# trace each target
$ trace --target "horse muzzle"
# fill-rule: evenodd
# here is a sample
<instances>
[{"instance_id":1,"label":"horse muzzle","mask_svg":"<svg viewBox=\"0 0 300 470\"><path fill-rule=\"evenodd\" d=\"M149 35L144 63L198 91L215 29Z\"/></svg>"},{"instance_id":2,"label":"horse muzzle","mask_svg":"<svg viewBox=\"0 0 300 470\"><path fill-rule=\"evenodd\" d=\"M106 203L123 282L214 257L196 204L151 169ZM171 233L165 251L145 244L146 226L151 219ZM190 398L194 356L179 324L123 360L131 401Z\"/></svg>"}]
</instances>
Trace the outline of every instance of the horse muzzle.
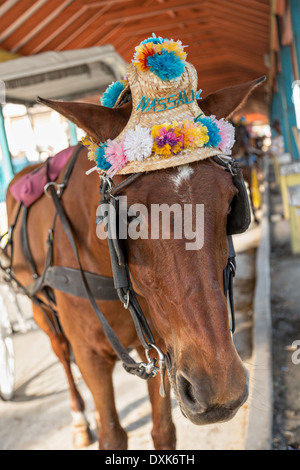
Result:
<instances>
[{"instance_id":1,"label":"horse muzzle","mask_svg":"<svg viewBox=\"0 0 300 470\"><path fill-rule=\"evenodd\" d=\"M176 378L176 394L179 402L180 408L184 416L195 425L202 425L225 422L233 418L241 406L246 402L249 393L248 378L248 373L246 372L243 378L240 379L238 385L232 387L237 391L233 394L228 383L229 393L219 393L218 384L213 385L209 379L196 380L192 380L182 373L177 371ZM222 399L215 398L222 395Z\"/></svg>"}]
</instances>

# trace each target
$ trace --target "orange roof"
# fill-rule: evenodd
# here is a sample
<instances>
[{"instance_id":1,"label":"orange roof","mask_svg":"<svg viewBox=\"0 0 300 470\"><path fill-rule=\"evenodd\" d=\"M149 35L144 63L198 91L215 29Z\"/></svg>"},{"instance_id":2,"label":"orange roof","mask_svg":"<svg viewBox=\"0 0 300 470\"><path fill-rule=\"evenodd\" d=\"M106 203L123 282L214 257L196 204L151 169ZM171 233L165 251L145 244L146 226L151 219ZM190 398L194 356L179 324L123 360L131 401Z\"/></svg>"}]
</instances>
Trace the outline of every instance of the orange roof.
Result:
<instances>
[{"instance_id":1,"label":"orange roof","mask_svg":"<svg viewBox=\"0 0 300 470\"><path fill-rule=\"evenodd\" d=\"M203 95L220 88L240 83L268 74L268 70L265 58L270 48L270 0L119 0L102 1L88 0L0 0L1 27L0 32L0 48L23 55L29 55L51 50L59 51L112 44L120 55L128 62L132 59L134 48L139 42L154 33L161 36L180 40L187 46L188 60L195 65L199 76L199 87L204 90Z\"/></svg>"}]
</instances>

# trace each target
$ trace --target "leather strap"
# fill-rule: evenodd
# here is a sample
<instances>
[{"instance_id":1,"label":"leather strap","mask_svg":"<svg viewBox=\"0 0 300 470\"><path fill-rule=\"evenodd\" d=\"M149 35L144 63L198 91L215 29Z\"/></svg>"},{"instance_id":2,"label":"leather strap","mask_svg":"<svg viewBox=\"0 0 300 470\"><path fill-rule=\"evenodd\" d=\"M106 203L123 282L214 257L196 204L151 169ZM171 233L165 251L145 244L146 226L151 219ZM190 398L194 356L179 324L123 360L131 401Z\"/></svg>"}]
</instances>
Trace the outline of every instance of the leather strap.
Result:
<instances>
[{"instance_id":1,"label":"leather strap","mask_svg":"<svg viewBox=\"0 0 300 470\"><path fill-rule=\"evenodd\" d=\"M36 295L41 290L45 293L48 299L51 303L56 304L55 298L50 286L45 281L48 269L51 267L53 259L53 239L57 213L55 213L53 219L51 229L48 230L47 245L47 251L43 271L41 276L38 275L37 271L29 246L27 231L27 219L28 209L24 207L24 215L22 223L22 237L24 253L34 273L35 282L28 286L28 290L31 296ZM83 145L79 145L74 152L68 165L62 182L59 187L59 199L61 199L70 178L75 165L75 163ZM47 170L47 181L55 186L55 182L50 182L48 175L49 158L46 162Z\"/></svg>"},{"instance_id":2,"label":"leather strap","mask_svg":"<svg viewBox=\"0 0 300 470\"><path fill-rule=\"evenodd\" d=\"M132 174L124 180L118 185L113 187L110 192L111 197L112 196L115 196L120 193L120 192L131 184L143 174L145 173L141 172L139 173L134 173Z\"/></svg>"},{"instance_id":3,"label":"leather strap","mask_svg":"<svg viewBox=\"0 0 300 470\"><path fill-rule=\"evenodd\" d=\"M236 266L236 255L233 243L232 236L228 235L227 237L229 250L228 261L227 265L223 273L224 287L224 291L225 297L229 299L229 303L231 314L231 331L233 335L235 328L235 312L234 307L233 284L233 277L235 276Z\"/></svg>"},{"instance_id":4,"label":"leather strap","mask_svg":"<svg viewBox=\"0 0 300 470\"><path fill-rule=\"evenodd\" d=\"M81 272L77 269L69 268L58 266L50 266L47 270L43 281L44 285L50 286L51 288L82 298L86 298L86 293L82 281ZM85 276L91 291L95 299L105 301L114 301L119 300L119 297L113 283L113 279L88 272L85 272Z\"/></svg>"},{"instance_id":5,"label":"leather strap","mask_svg":"<svg viewBox=\"0 0 300 470\"><path fill-rule=\"evenodd\" d=\"M50 185L49 190L58 215L76 258L81 276L87 299L88 299L95 313L101 324L106 336L110 343L116 354L122 362L127 371L142 378L147 380L152 377L152 374L147 374L145 370L140 368L140 363L137 363L128 353L126 348L122 344L114 332L103 314L99 308L91 291L84 271L83 271L77 248L71 227L68 219L63 209L54 187Z\"/></svg>"},{"instance_id":6,"label":"leather strap","mask_svg":"<svg viewBox=\"0 0 300 470\"><path fill-rule=\"evenodd\" d=\"M10 265L8 269L10 273L12 269L13 259L13 234L15 227L17 223L23 206L22 202L20 202L18 208L13 224L9 227L7 232L1 236L0 242L7 234L8 238L8 239L5 246L3 250L10 259ZM10 245L10 253L9 256L7 250ZM0 269L5 269L1 267L1 262L0 264ZM4 270L7 271L7 269Z\"/></svg>"},{"instance_id":7,"label":"leather strap","mask_svg":"<svg viewBox=\"0 0 300 470\"><path fill-rule=\"evenodd\" d=\"M104 200L109 203L108 223L106 228L108 233L108 242L114 281L119 297L122 302L128 309L134 322L136 330L142 345L146 350L151 348L155 343L151 330L140 306L130 280L129 269L124 256L123 252L120 248L117 233L113 233L112 229L117 227L117 222L114 218L117 216L119 204L119 193L139 177L142 173L131 175L120 184L112 188L110 181L106 178L102 178L101 187L100 191Z\"/></svg>"}]
</instances>

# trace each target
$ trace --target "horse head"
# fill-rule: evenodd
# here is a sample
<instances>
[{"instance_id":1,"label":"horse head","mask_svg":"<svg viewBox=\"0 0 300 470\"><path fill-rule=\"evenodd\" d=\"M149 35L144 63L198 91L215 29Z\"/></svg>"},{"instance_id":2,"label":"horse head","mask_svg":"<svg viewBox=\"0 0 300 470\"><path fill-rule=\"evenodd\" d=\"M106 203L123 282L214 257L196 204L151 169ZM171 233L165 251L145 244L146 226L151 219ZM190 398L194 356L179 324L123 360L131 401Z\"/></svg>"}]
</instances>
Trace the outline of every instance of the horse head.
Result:
<instances>
[{"instance_id":1,"label":"horse head","mask_svg":"<svg viewBox=\"0 0 300 470\"><path fill-rule=\"evenodd\" d=\"M183 217L187 206L191 207L190 218L191 230L195 237L200 231L203 235L196 247L186 236L180 237L175 236L174 222L171 228L170 237L156 236L147 236L134 239L128 238L124 241L127 261L134 290L147 301L152 322L163 344L162 348L166 354L169 379L183 414L196 425L225 421L233 417L248 395L248 373L236 351L231 334L224 287L223 272L228 260L227 224L233 201L238 191L231 174L210 158L203 161L198 161L185 165L145 173L124 190L128 208L137 208L137 204L145 208L144 217L139 219L140 227L144 222L148 235L153 228L153 208L164 203L169 208L175 207ZM130 118L132 107L131 101L118 108L111 109L98 105L83 103L52 101L40 98L40 102L49 106L69 119L83 129L98 142L114 138L121 133ZM213 114L218 118L227 118L242 104L249 94L264 79L259 79L242 85L226 88L211 94L198 102L205 115ZM124 180L127 176L115 175L112 181L117 184ZM170 211L170 220L175 221L175 212ZM196 205L201 205L203 212L195 211Z\"/></svg>"}]
</instances>

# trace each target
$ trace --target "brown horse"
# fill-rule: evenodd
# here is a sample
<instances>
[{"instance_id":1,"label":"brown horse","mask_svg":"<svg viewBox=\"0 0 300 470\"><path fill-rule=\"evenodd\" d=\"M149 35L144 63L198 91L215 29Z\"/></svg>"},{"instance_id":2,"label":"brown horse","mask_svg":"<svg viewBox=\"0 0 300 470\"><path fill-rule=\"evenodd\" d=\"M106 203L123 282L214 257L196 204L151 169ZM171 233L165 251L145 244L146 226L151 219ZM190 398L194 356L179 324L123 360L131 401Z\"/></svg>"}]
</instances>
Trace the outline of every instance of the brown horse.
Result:
<instances>
[{"instance_id":1,"label":"brown horse","mask_svg":"<svg viewBox=\"0 0 300 470\"><path fill-rule=\"evenodd\" d=\"M198 425L225 421L233 417L248 396L248 374L233 344L230 332L226 300L223 288L223 273L228 257L226 226L231 201L237 190L230 175L210 159L190 164L186 172L181 167L145 173L124 191L128 199L128 204L143 203L150 209L152 204L205 204L205 243L200 251L186 251L185 240L126 240L125 245L132 282L157 344L168 357L168 379L166 385L167 396L163 399L159 393L159 379L154 377L147 382L152 406L153 429L152 434L155 449L174 449L176 444L175 428L171 417L170 382L183 413L189 420ZM71 409L74 419L74 444L79 447L89 442L88 424L84 417L84 402L75 386L70 367L69 342L72 346L77 364L87 385L91 391L99 417L99 449L127 449L127 436L120 424L115 406L112 378L112 372L117 358L88 300L65 294L57 290L55 294L58 312L63 334L54 334L41 309L33 305L34 319L49 337L54 351L65 368L71 395ZM82 148L63 198L63 205L72 226L83 268L87 271L111 277L112 273L107 241L96 238L95 217L99 199L99 179L96 173L86 176L85 172L91 167L86 149ZM131 102L115 110L91 104L58 102L44 100L46 104L67 117L99 141L115 138L123 129L131 115ZM30 209L28 219L29 244L39 273L42 273L46 252L45 240L53 218L54 207L50 199L43 195ZM214 114L217 118L229 117L261 80L257 80L243 85L227 88L207 96L198 103L206 115ZM140 344L131 318L120 301L100 301L99 306L125 348L135 348L144 361L144 350ZM54 232L54 265L77 268L77 262L59 219ZM32 275L23 251L18 220L14 233L14 272L17 279L25 286L32 282ZM8 189L7 198L8 223L13 224L18 206ZM13 183L32 168L27 168L15 177ZM116 184L125 178L117 175L112 181ZM63 170L57 182L63 179Z\"/></svg>"}]
</instances>

